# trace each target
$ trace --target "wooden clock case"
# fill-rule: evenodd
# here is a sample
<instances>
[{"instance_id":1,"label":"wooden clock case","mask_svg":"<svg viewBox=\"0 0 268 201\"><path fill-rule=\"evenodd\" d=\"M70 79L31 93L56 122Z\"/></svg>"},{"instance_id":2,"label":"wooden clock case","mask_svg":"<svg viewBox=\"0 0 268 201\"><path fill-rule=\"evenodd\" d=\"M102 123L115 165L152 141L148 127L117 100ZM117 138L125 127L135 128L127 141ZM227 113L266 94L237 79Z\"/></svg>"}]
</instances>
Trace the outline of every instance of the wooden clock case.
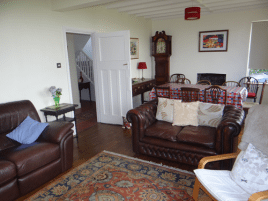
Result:
<instances>
[{"instance_id":1,"label":"wooden clock case","mask_svg":"<svg viewBox=\"0 0 268 201\"><path fill-rule=\"evenodd\" d=\"M160 85L168 82L169 81L170 73L170 57L172 53L171 52L171 40L172 36L168 35L165 34L165 31L159 32L158 31L154 34L156 35L152 37L152 56L156 57L155 58L155 73L156 85ZM165 43L165 48L160 51L157 49L157 45L159 45L158 40L160 41L164 41Z\"/></svg>"}]
</instances>

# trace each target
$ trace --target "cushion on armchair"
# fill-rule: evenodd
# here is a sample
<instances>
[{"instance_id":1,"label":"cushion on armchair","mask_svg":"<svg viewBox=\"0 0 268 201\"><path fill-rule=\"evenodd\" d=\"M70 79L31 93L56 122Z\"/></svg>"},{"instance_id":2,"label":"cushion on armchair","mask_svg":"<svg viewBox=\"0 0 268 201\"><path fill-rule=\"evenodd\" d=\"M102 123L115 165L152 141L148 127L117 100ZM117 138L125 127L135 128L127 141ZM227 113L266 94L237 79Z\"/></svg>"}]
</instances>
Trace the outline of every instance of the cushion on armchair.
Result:
<instances>
[{"instance_id":1,"label":"cushion on armchair","mask_svg":"<svg viewBox=\"0 0 268 201\"><path fill-rule=\"evenodd\" d=\"M245 191L231 179L230 175L230 171L226 170L220 170L200 169L195 169L194 172L196 176L200 182L205 188L215 199L215 200L226 201L231 201L229 200L238 201L247 201L250 196L250 194Z\"/></svg>"},{"instance_id":2,"label":"cushion on armchair","mask_svg":"<svg viewBox=\"0 0 268 201\"><path fill-rule=\"evenodd\" d=\"M268 105L262 104L261 105L257 105L250 108L247 115L245 122L244 132L242 136L241 141L238 147L240 149L244 151L245 151L249 143L253 144L254 146L264 154L268 156L268 145L267 147L268 141L268 137L267 133L268 129L267 119L266 117L268 113Z\"/></svg>"},{"instance_id":3,"label":"cushion on armchair","mask_svg":"<svg viewBox=\"0 0 268 201\"><path fill-rule=\"evenodd\" d=\"M10 133L6 135L8 137L22 144L30 144L37 140L43 131L48 125L47 123L41 123L37 121L32 119L31 117L27 116L27 118L15 129Z\"/></svg>"},{"instance_id":4,"label":"cushion on armchair","mask_svg":"<svg viewBox=\"0 0 268 201\"><path fill-rule=\"evenodd\" d=\"M247 151L242 151L238 156L236 160L232 170L230 174L231 178L242 188L247 192L250 194L256 193L256 192L268 190L268 157L262 153L262 152L257 149L250 143L249 144L246 150Z\"/></svg>"}]
</instances>

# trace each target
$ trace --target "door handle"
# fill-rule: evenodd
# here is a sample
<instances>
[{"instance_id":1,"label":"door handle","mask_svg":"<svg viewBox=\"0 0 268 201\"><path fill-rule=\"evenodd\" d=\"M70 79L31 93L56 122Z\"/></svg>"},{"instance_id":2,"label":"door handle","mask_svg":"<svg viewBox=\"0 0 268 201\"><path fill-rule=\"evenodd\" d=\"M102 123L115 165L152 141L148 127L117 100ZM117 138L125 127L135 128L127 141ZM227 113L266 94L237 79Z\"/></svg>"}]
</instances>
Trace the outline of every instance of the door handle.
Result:
<instances>
[{"instance_id":1,"label":"door handle","mask_svg":"<svg viewBox=\"0 0 268 201\"><path fill-rule=\"evenodd\" d=\"M129 64L126 64L128 63L122 65L124 65L124 66Z\"/></svg>"}]
</instances>

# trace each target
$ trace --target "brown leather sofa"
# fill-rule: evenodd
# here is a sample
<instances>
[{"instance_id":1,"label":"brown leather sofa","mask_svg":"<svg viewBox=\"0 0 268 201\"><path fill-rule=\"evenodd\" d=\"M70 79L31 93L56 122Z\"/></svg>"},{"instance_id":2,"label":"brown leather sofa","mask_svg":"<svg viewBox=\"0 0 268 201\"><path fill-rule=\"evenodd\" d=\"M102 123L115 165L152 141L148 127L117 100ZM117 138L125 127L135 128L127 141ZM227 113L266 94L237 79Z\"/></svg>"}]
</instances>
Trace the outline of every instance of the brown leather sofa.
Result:
<instances>
[{"instance_id":1,"label":"brown leather sofa","mask_svg":"<svg viewBox=\"0 0 268 201\"><path fill-rule=\"evenodd\" d=\"M199 160L206 156L211 156L226 153L231 153L237 151L237 142L241 127L244 120L244 114L243 110L239 109L234 106L228 105L224 107L223 116L220 123L217 128L205 126L187 126L183 127L179 126L172 126L172 124L164 121L159 121L156 119L157 105L157 100L155 99L127 112L127 120L132 123L132 141L133 151L137 154L143 154L190 165L198 167ZM210 168L220 168L229 169L231 164L230 162L223 164L218 163L216 164L212 164ZM172 139L169 135L173 133L176 137Z\"/></svg>"},{"instance_id":2,"label":"brown leather sofa","mask_svg":"<svg viewBox=\"0 0 268 201\"><path fill-rule=\"evenodd\" d=\"M26 100L0 104L0 200L14 200L19 197L28 193L54 178L61 173L72 167L73 159L73 132L72 130L73 124L68 122L50 122L48 127L43 131L41 135L34 143L27 145L23 145L6 137L6 135L16 128L28 115L33 119L40 122L39 116L35 108L31 102L27 100Z\"/></svg>"}]
</instances>

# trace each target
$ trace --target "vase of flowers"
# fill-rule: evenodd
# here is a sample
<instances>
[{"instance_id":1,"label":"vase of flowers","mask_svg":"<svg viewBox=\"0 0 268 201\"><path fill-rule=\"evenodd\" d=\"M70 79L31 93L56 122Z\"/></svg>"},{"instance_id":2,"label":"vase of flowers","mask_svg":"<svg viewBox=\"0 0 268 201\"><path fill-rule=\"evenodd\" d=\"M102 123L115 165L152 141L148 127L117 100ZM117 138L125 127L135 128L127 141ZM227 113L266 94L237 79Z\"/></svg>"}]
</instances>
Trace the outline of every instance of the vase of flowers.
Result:
<instances>
[{"instance_id":1,"label":"vase of flowers","mask_svg":"<svg viewBox=\"0 0 268 201\"><path fill-rule=\"evenodd\" d=\"M56 88L55 86L51 86L49 89L49 90L51 93L55 103L55 107L58 108L59 108L59 104L61 94L62 95L61 91L62 93L62 89L60 88Z\"/></svg>"}]
</instances>

